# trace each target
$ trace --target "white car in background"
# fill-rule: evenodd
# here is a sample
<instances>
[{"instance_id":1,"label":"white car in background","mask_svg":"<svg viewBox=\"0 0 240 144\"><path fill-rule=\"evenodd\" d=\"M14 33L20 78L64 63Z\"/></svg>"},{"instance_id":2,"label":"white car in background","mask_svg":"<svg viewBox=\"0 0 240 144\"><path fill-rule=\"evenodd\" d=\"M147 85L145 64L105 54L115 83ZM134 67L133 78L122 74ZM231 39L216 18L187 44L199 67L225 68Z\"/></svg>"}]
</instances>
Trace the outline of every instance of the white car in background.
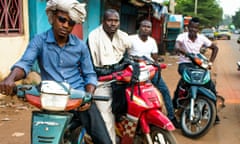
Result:
<instances>
[{"instance_id":1,"label":"white car in background","mask_svg":"<svg viewBox=\"0 0 240 144\"><path fill-rule=\"evenodd\" d=\"M201 30L201 34L205 35L205 36L211 40L214 40L215 39L214 35L214 31L210 28L205 28Z\"/></svg>"},{"instance_id":2,"label":"white car in background","mask_svg":"<svg viewBox=\"0 0 240 144\"><path fill-rule=\"evenodd\" d=\"M235 31L234 29L234 34L240 34L240 29L236 29Z\"/></svg>"},{"instance_id":3,"label":"white car in background","mask_svg":"<svg viewBox=\"0 0 240 144\"><path fill-rule=\"evenodd\" d=\"M231 31L228 29L220 29L214 33L215 38L218 39L224 39L231 40Z\"/></svg>"}]
</instances>

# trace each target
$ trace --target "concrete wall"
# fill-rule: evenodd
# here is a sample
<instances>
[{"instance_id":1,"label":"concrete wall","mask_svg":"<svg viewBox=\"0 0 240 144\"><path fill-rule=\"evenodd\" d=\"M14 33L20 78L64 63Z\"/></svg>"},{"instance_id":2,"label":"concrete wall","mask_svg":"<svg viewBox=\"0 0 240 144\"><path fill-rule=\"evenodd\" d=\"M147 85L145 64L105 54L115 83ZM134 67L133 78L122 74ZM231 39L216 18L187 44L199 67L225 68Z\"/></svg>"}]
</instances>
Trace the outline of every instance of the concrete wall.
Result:
<instances>
[{"instance_id":1,"label":"concrete wall","mask_svg":"<svg viewBox=\"0 0 240 144\"><path fill-rule=\"evenodd\" d=\"M24 0L23 3L23 20L24 34L20 36L12 36L0 37L0 80L1 78L1 77L5 77L10 71L11 66L20 58L24 51L28 43L29 39L29 31L28 26L29 28L28 21L28 4L26 0Z\"/></svg>"},{"instance_id":2,"label":"concrete wall","mask_svg":"<svg viewBox=\"0 0 240 144\"><path fill-rule=\"evenodd\" d=\"M86 41L88 37L88 34L94 29L100 25L101 21L101 4L102 0L89 0L86 4L87 16L85 22L83 24L83 40Z\"/></svg>"}]
</instances>

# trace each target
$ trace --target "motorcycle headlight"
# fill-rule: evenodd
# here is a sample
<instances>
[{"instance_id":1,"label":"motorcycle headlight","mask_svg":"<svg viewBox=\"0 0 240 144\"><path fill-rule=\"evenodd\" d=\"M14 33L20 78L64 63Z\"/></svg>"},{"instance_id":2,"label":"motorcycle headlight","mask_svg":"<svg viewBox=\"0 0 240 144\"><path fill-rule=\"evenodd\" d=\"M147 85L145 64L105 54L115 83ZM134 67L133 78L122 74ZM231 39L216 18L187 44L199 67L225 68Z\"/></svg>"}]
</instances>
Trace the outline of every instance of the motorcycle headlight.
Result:
<instances>
[{"instance_id":1,"label":"motorcycle headlight","mask_svg":"<svg viewBox=\"0 0 240 144\"><path fill-rule=\"evenodd\" d=\"M69 97L69 95L63 95L53 94L41 93L41 100L42 108L46 110L57 111L64 111L66 107Z\"/></svg>"},{"instance_id":2,"label":"motorcycle headlight","mask_svg":"<svg viewBox=\"0 0 240 144\"><path fill-rule=\"evenodd\" d=\"M42 81L41 88L41 102L42 108L46 110L57 111L64 111L66 107L68 100L70 96L70 86L69 84L64 82L46 81Z\"/></svg>"},{"instance_id":3,"label":"motorcycle headlight","mask_svg":"<svg viewBox=\"0 0 240 144\"><path fill-rule=\"evenodd\" d=\"M149 79L150 74L148 70L149 69L141 69L140 72L139 78L138 76L140 82L141 82L145 81Z\"/></svg>"}]
</instances>

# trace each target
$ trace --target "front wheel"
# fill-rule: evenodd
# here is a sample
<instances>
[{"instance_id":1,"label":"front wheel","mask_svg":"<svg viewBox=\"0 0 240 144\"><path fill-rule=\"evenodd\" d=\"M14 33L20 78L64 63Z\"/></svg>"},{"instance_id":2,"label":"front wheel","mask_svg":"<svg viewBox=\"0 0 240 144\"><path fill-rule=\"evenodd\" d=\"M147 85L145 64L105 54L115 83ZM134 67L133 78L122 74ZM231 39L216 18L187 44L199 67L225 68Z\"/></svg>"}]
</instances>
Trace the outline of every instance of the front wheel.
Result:
<instances>
[{"instance_id":1,"label":"front wheel","mask_svg":"<svg viewBox=\"0 0 240 144\"><path fill-rule=\"evenodd\" d=\"M171 131L169 131L159 128L155 126L151 126L151 129L150 134L153 144L177 144L177 141L175 137ZM141 135L136 135L134 140L134 144L148 144L146 136L145 137L142 133Z\"/></svg>"},{"instance_id":2,"label":"front wheel","mask_svg":"<svg viewBox=\"0 0 240 144\"><path fill-rule=\"evenodd\" d=\"M75 129L71 132L70 131L66 131L64 135L64 139L62 140L61 144L93 144L91 137L86 133L86 129L80 126L81 127L79 127Z\"/></svg>"},{"instance_id":3,"label":"front wheel","mask_svg":"<svg viewBox=\"0 0 240 144\"><path fill-rule=\"evenodd\" d=\"M184 135L191 138L198 138L206 134L210 129L213 125L215 121L216 115L216 108L214 102L208 98L204 96L197 96L199 97L195 100L194 109L194 116L192 120L190 120L190 104L187 105L182 112L180 121L181 127L181 129Z\"/></svg>"}]
</instances>

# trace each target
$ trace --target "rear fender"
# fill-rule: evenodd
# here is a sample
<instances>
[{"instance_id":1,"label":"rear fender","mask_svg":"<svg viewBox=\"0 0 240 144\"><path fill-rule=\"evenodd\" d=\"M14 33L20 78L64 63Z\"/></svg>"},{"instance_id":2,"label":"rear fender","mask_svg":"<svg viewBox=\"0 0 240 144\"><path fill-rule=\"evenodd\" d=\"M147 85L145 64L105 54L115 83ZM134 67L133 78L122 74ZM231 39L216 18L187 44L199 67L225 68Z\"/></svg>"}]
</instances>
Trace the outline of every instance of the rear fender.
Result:
<instances>
[{"instance_id":1,"label":"rear fender","mask_svg":"<svg viewBox=\"0 0 240 144\"><path fill-rule=\"evenodd\" d=\"M173 124L171 122L160 110L156 109L152 109L152 110L145 111L141 117L140 116L140 121L141 127L144 133L148 133L150 132L150 128L149 125L154 125L161 128L166 130L171 131L175 130L175 128Z\"/></svg>"}]
</instances>

